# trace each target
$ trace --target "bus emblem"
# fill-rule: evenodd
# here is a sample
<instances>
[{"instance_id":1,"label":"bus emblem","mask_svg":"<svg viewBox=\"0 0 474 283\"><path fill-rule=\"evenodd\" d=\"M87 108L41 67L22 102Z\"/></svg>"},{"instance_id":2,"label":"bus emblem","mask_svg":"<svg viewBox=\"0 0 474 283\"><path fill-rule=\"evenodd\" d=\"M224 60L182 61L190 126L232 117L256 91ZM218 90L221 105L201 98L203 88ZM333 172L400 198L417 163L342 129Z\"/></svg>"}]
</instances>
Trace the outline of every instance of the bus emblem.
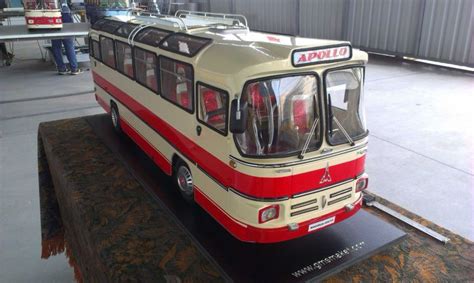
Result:
<instances>
[{"instance_id":1,"label":"bus emblem","mask_svg":"<svg viewBox=\"0 0 474 283\"><path fill-rule=\"evenodd\" d=\"M320 181L320 184L327 183L325 182L330 182L332 180L330 175L329 168L329 163L327 163L324 174L323 175Z\"/></svg>"},{"instance_id":2,"label":"bus emblem","mask_svg":"<svg viewBox=\"0 0 474 283\"><path fill-rule=\"evenodd\" d=\"M324 195L322 196L321 205L323 207L321 207L323 210L326 205L327 201L326 200L326 196Z\"/></svg>"}]
</instances>

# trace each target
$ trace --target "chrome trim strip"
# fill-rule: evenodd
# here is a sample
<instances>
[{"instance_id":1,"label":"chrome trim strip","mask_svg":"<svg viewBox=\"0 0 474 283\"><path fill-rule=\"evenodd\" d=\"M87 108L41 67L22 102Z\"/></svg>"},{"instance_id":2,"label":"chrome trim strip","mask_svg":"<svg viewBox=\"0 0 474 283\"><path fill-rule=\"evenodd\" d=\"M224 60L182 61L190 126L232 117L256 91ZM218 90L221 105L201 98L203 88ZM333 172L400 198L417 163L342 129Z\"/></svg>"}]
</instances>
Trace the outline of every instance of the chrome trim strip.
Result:
<instances>
[{"instance_id":1,"label":"chrome trim strip","mask_svg":"<svg viewBox=\"0 0 474 283\"><path fill-rule=\"evenodd\" d=\"M351 197L351 194L344 196L328 202L328 206L341 201L348 199Z\"/></svg>"},{"instance_id":2,"label":"chrome trim strip","mask_svg":"<svg viewBox=\"0 0 474 283\"><path fill-rule=\"evenodd\" d=\"M331 189L335 187L343 185L354 181L356 179L351 179L343 181L342 181L333 185L328 187L315 189L305 192L298 194L292 196L292 198L297 198L301 197L315 193L317 193Z\"/></svg>"},{"instance_id":3,"label":"chrome trim strip","mask_svg":"<svg viewBox=\"0 0 474 283\"><path fill-rule=\"evenodd\" d=\"M319 209L319 206L314 206L316 207L312 207L297 211L290 214L291 217L295 216L309 212L314 211Z\"/></svg>"},{"instance_id":4,"label":"chrome trim strip","mask_svg":"<svg viewBox=\"0 0 474 283\"><path fill-rule=\"evenodd\" d=\"M330 198L331 198L347 193L352 191L352 187L346 189L330 194Z\"/></svg>"},{"instance_id":5,"label":"chrome trim strip","mask_svg":"<svg viewBox=\"0 0 474 283\"><path fill-rule=\"evenodd\" d=\"M259 164L246 161L237 158L229 154L229 158L234 161L243 165L251 167L262 168L277 168L288 167L290 166L304 164L315 161L322 160L332 157L351 152L356 151L367 146L369 142L365 142L365 143L359 145L351 148L328 154L322 156L314 157L310 159L294 161L286 163L274 164Z\"/></svg>"},{"instance_id":6,"label":"chrome trim strip","mask_svg":"<svg viewBox=\"0 0 474 283\"><path fill-rule=\"evenodd\" d=\"M250 196L249 196L238 191L233 188L230 187L227 189L242 197L250 200L264 202L275 202L284 201L289 199L289 197L271 198L258 198Z\"/></svg>"},{"instance_id":7,"label":"chrome trim strip","mask_svg":"<svg viewBox=\"0 0 474 283\"><path fill-rule=\"evenodd\" d=\"M310 200L297 204L291 206L291 209L295 209L299 208L312 204L317 203L317 198L315 199Z\"/></svg>"},{"instance_id":8,"label":"chrome trim strip","mask_svg":"<svg viewBox=\"0 0 474 283\"><path fill-rule=\"evenodd\" d=\"M228 188L226 187L213 177L210 175L196 163L195 162L195 166L203 173L213 181L217 184L223 189L227 191L228 191Z\"/></svg>"}]
</instances>

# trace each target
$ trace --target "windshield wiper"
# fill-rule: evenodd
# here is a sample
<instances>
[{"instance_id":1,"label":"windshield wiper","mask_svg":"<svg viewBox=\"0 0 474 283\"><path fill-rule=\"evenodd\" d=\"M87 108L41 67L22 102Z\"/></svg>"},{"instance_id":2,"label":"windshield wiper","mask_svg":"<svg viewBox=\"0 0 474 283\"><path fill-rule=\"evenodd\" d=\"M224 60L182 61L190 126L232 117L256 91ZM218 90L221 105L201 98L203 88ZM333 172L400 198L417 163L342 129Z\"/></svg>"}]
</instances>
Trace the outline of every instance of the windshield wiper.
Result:
<instances>
[{"instance_id":1,"label":"windshield wiper","mask_svg":"<svg viewBox=\"0 0 474 283\"><path fill-rule=\"evenodd\" d=\"M298 157L299 159L303 159L309 146L311 139L314 134L316 128L319 123L319 117L315 117L317 118L314 120L310 130L310 132L301 151ZM315 98L317 99L316 95L315 93Z\"/></svg>"},{"instance_id":2,"label":"windshield wiper","mask_svg":"<svg viewBox=\"0 0 474 283\"><path fill-rule=\"evenodd\" d=\"M332 121L334 116L333 114L332 107L332 103L331 96L328 92L328 113L329 119L328 124L329 136L332 136L333 134L333 126Z\"/></svg>"},{"instance_id":3,"label":"windshield wiper","mask_svg":"<svg viewBox=\"0 0 474 283\"><path fill-rule=\"evenodd\" d=\"M306 140L302 150L298 157L299 159L303 159L309 146L310 142L311 139L319 122L319 118L316 118L314 121L310 131L309 135Z\"/></svg>"},{"instance_id":4,"label":"windshield wiper","mask_svg":"<svg viewBox=\"0 0 474 283\"><path fill-rule=\"evenodd\" d=\"M332 121L334 120L336 123L338 127L342 132L346 139L352 147L353 145L354 147L355 143L342 125L333 113L332 109L332 105L331 96L328 92L328 104L329 110L328 108L329 120L329 133L331 137L333 134L333 128Z\"/></svg>"}]
</instances>

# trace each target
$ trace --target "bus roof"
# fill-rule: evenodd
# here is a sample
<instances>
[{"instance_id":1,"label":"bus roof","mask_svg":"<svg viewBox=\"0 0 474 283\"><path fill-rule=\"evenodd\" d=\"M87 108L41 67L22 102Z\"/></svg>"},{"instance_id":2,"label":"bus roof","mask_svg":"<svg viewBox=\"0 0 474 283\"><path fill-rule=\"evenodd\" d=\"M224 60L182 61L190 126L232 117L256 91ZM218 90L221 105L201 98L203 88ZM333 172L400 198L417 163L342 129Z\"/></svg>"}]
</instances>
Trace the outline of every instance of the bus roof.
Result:
<instances>
[{"instance_id":1,"label":"bus roof","mask_svg":"<svg viewBox=\"0 0 474 283\"><path fill-rule=\"evenodd\" d=\"M239 15L220 14L178 11L176 16L167 16L159 15L115 17L107 18L143 27L155 28L168 31L174 34L187 35L191 38L198 37L212 40L201 47L194 53L187 55L188 61L198 67L200 72L208 73L209 78L217 76L221 79L236 79L240 76L244 79L256 76L274 75L280 73L302 71L314 68L314 64L323 64L324 68L346 64L363 63L367 61L367 54L358 50L353 50L349 42L309 38L287 35L251 31L248 27L246 17ZM160 43L163 49L169 50Z\"/></svg>"}]
</instances>

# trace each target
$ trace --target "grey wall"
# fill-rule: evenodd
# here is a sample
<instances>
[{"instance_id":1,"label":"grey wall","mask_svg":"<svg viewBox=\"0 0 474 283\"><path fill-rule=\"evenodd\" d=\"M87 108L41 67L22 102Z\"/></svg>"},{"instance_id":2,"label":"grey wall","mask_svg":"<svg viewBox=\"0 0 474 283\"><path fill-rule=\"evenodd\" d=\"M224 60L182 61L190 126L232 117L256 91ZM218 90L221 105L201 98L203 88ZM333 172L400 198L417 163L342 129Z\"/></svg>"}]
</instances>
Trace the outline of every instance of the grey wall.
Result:
<instances>
[{"instance_id":1,"label":"grey wall","mask_svg":"<svg viewBox=\"0 0 474 283\"><path fill-rule=\"evenodd\" d=\"M473 33L474 17L474 0L208 0L211 12L244 14L247 18L251 29L329 39L350 40L353 46L369 51L402 56L406 56L474 67L474 37Z\"/></svg>"},{"instance_id":2,"label":"grey wall","mask_svg":"<svg viewBox=\"0 0 474 283\"><path fill-rule=\"evenodd\" d=\"M307 37L323 38L328 39L341 39L345 37L345 27L347 24L347 19L348 7L346 4L347 0L335 0L331 1L323 0L301 0L299 7L299 15L300 35Z\"/></svg>"},{"instance_id":3,"label":"grey wall","mask_svg":"<svg viewBox=\"0 0 474 283\"><path fill-rule=\"evenodd\" d=\"M298 34L298 18L294 16L299 14L298 5L298 1L294 0L239 0L234 2L234 6L233 8L236 13L245 15L247 18L251 29L290 34Z\"/></svg>"},{"instance_id":4,"label":"grey wall","mask_svg":"<svg viewBox=\"0 0 474 283\"><path fill-rule=\"evenodd\" d=\"M211 0L209 1L210 7L210 11L217 13L232 13L232 0Z\"/></svg>"},{"instance_id":5,"label":"grey wall","mask_svg":"<svg viewBox=\"0 0 474 283\"><path fill-rule=\"evenodd\" d=\"M418 57L463 65L474 66L474 43L473 28L474 22L473 15L474 1L470 0L430 0L426 2L423 17L423 23L419 49L417 53Z\"/></svg>"},{"instance_id":6,"label":"grey wall","mask_svg":"<svg viewBox=\"0 0 474 283\"><path fill-rule=\"evenodd\" d=\"M421 28L423 0L387 0L383 1L371 0L353 0L350 1L346 39L352 42L353 45L364 49L378 52L394 54L415 54L418 47L418 40Z\"/></svg>"}]
</instances>

